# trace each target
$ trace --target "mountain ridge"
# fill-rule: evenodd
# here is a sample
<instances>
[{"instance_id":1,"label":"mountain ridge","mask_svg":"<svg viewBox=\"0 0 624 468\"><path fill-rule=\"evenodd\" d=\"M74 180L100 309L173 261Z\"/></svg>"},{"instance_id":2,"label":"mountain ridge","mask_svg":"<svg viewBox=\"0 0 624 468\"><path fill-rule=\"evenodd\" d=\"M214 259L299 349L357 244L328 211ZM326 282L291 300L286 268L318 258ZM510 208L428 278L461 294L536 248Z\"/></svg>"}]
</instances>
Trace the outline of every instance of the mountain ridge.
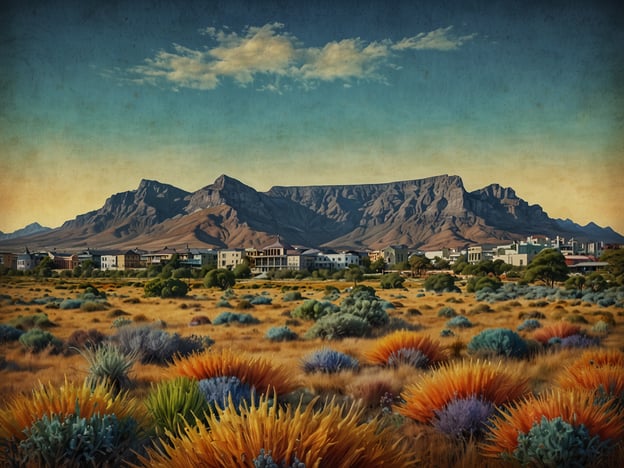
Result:
<instances>
[{"instance_id":1,"label":"mountain ridge","mask_svg":"<svg viewBox=\"0 0 624 468\"><path fill-rule=\"evenodd\" d=\"M341 249L377 249L392 244L403 244L411 248L434 249L484 243L502 243L535 235L574 237L579 240L599 240L607 242L624 243L624 237L610 228L603 228L593 223L581 226L573 221L550 218L539 205L532 205L517 196L513 188L494 183L468 193L460 176L446 174L419 179L373 184L299 186L274 186L265 192L260 192L223 173L212 183L192 192L153 180L142 179L137 189L111 195L101 208L79 215L55 229L19 237L19 245L23 246L26 240L31 247L64 248L127 248L140 247L148 249L186 245L220 248L263 247L278 235L292 245ZM0 247L5 248L18 244L16 239L0 239Z\"/></svg>"}]
</instances>

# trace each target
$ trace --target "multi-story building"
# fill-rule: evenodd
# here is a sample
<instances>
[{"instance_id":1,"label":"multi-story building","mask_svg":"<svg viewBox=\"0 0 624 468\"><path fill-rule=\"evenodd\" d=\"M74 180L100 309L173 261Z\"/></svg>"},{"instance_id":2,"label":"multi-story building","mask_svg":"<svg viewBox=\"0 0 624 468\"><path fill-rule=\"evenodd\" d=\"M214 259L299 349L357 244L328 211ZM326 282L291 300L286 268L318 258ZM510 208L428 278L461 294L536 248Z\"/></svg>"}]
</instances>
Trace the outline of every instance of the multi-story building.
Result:
<instances>
[{"instance_id":1,"label":"multi-story building","mask_svg":"<svg viewBox=\"0 0 624 468\"><path fill-rule=\"evenodd\" d=\"M408 249L402 245L390 245L382 250L383 254L383 258L388 265L394 265L408 261L409 253Z\"/></svg>"},{"instance_id":2,"label":"multi-story building","mask_svg":"<svg viewBox=\"0 0 624 468\"><path fill-rule=\"evenodd\" d=\"M232 269L243 262L245 257L245 249L225 249L218 251L218 268L225 269Z\"/></svg>"},{"instance_id":3,"label":"multi-story building","mask_svg":"<svg viewBox=\"0 0 624 468\"><path fill-rule=\"evenodd\" d=\"M17 261L18 255L10 252L0 252L0 266L4 267L8 269L15 270L17 269Z\"/></svg>"}]
</instances>

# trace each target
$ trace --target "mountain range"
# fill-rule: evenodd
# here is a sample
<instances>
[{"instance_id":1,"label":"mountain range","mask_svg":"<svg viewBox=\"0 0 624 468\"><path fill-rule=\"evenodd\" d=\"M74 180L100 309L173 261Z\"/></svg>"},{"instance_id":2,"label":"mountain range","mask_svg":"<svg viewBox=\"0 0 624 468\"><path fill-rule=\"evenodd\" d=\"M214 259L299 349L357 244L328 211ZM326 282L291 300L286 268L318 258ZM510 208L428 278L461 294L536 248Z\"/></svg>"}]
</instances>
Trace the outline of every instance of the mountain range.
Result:
<instances>
[{"instance_id":1,"label":"mountain range","mask_svg":"<svg viewBox=\"0 0 624 468\"><path fill-rule=\"evenodd\" d=\"M137 247L152 250L170 247L261 248L274 241L276 236L293 245L339 249L377 249L393 244L403 244L411 248L434 249L489 243L503 243L536 235L572 237L581 241L597 240L613 243L624 243L624 237L612 230L591 223L583 227L570 220L551 219L539 205L531 205L517 196L513 189L494 184L471 192L467 192L459 175L443 175L422 179L378 184L274 187L266 192L260 192L225 174L210 184L192 193L154 180L142 180L137 189L111 195L101 208L78 216L55 229L44 228L35 223L35 229L17 236L0 238L0 248L63 249L121 249Z\"/></svg>"}]
</instances>

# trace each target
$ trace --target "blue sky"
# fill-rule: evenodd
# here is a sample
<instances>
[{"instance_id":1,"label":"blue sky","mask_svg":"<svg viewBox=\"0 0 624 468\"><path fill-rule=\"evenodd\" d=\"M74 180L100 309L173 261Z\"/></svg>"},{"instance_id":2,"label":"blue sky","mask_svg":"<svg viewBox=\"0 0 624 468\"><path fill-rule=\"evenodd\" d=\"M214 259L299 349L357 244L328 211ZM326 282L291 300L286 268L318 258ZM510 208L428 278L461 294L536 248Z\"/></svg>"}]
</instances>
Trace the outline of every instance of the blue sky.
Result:
<instances>
[{"instance_id":1,"label":"blue sky","mask_svg":"<svg viewBox=\"0 0 624 468\"><path fill-rule=\"evenodd\" d=\"M154 179L192 191L206 186L223 172L261 191L276 185L377 183L447 174L461 175L468 191L493 183L510 186L530 204L539 204L553 217L570 218L582 224L593 221L623 232L624 166L624 23L621 8L607 2L412 2L187 1L174 6L161 1L87 2L13 2L0 8L0 169L4 177L0 189L0 231L9 232L34 221L53 227L84 212L99 208L110 194L136 188L141 178Z\"/></svg>"}]
</instances>

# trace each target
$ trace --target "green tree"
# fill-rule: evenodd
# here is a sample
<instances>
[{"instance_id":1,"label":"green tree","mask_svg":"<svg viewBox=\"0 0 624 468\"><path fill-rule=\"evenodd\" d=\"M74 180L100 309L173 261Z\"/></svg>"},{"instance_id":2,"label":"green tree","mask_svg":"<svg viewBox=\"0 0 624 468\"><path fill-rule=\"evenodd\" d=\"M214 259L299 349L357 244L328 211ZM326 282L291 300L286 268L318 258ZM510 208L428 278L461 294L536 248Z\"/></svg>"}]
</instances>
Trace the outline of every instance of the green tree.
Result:
<instances>
[{"instance_id":1,"label":"green tree","mask_svg":"<svg viewBox=\"0 0 624 468\"><path fill-rule=\"evenodd\" d=\"M430 276L425 280L424 284L425 290L432 290L436 292L453 291L457 291L458 289L455 285L455 277L447 273L443 273L439 274L435 274Z\"/></svg>"},{"instance_id":2,"label":"green tree","mask_svg":"<svg viewBox=\"0 0 624 468\"><path fill-rule=\"evenodd\" d=\"M575 276L570 276L565 282L564 287L567 289L577 289L581 291L582 291L586 283L586 279L584 276L580 275L573 275Z\"/></svg>"},{"instance_id":3,"label":"green tree","mask_svg":"<svg viewBox=\"0 0 624 468\"><path fill-rule=\"evenodd\" d=\"M613 249L605 250L601 256L600 260L609 264L607 268L609 274L613 277L613 281L620 285L624 285L624 248L620 248L618 249Z\"/></svg>"},{"instance_id":4,"label":"green tree","mask_svg":"<svg viewBox=\"0 0 624 468\"><path fill-rule=\"evenodd\" d=\"M433 266L436 270L445 270L449 268L450 264L449 260L438 256L437 255L434 259Z\"/></svg>"},{"instance_id":5,"label":"green tree","mask_svg":"<svg viewBox=\"0 0 624 468\"><path fill-rule=\"evenodd\" d=\"M525 280L529 282L542 281L552 288L556 282L563 281L568 279L569 269L565 262L565 258L559 250L550 248L539 252L528 265L525 274Z\"/></svg>"},{"instance_id":6,"label":"green tree","mask_svg":"<svg viewBox=\"0 0 624 468\"><path fill-rule=\"evenodd\" d=\"M354 287L357 286L357 282L362 280L364 278L364 274L362 270L359 266L355 265L351 265L344 273L344 278L348 281L353 281Z\"/></svg>"},{"instance_id":7,"label":"green tree","mask_svg":"<svg viewBox=\"0 0 624 468\"><path fill-rule=\"evenodd\" d=\"M360 265L364 272L370 272L371 262L370 258L367 256L362 256L360 260Z\"/></svg>"},{"instance_id":8,"label":"green tree","mask_svg":"<svg viewBox=\"0 0 624 468\"><path fill-rule=\"evenodd\" d=\"M188 291L188 287L186 283L181 280L173 278L162 278L158 277L148 282L144 287L144 293L146 297L160 297L164 298L173 297L184 297Z\"/></svg>"},{"instance_id":9,"label":"green tree","mask_svg":"<svg viewBox=\"0 0 624 468\"><path fill-rule=\"evenodd\" d=\"M243 262L237 265L236 266L233 271L235 277L238 278L250 278L251 276L251 270L247 261L243 261Z\"/></svg>"},{"instance_id":10,"label":"green tree","mask_svg":"<svg viewBox=\"0 0 624 468\"><path fill-rule=\"evenodd\" d=\"M49 256L45 256L40 262L33 270L34 275L40 277L51 277L53 270L53 260Z\"/></svg>"},{"instance_id":11,"label":"green tree","mask_svg":"<svg viewBox=\"0 0 624 468\"><path fill-rule=\"evenodd\" d=\"M204 286L208 288L218 287L222 290L225 290L229 288L234 286L236 282L235 276L233 272L227 269L214 269L207 273L204 279Z\"/></svg>"},{"instance_id":12,"label":"green tree","mask_svg":"<svg viewBox=\"0 0 624 468\"><path fill-rule=\"evenodd\" d=\"M383 289L402 288L405 280L399 273L393 272L394 273L385 274L381 277L380 282L381 288Z\"/></svg>"},{"instance_id":13,"label":"green tree","mask_svg":"<svg viewBox=\"0 0 624 468\"><path fill-rule=\"evenodd\" d=\"M464 268L470 264L467 261L467 257L464 255L458 258L452 265L452 269L455 274L459 274L463 273Z\"/></svg>"},{"instance_id":14,"label":"green tree","mask_svg":"<svg viewBox=\"0 0 624 468\"><path fill-rule=\"evenodd\" d=\"M593 272L587 276L585 283L588 288L593 292L599 292L603 291L608 288L608 283L606 279L599 272Z\"/></svg>"},{"instance_id":15,"label":"green tree","mask_svg":"<svg viewBox=\"0 0 624 468\"><path fill-rule=\"evenodd\" d=\"M414 276L421 276L427 270L431 268L431 260L423 255L412 255L409 259L409 263L411 271Z\"/></svg>"},{"instance_id":16,"label":"green tree","mask_svg":"<svg viewBox=\"0 0 624 468\"><path fill-rule=\"evenodd\" d=\"M380 272L385 268L386 264L384 259L383 258L379 258L370 264L370 268L372 272Z\"/></svg>"}]
</instances>

